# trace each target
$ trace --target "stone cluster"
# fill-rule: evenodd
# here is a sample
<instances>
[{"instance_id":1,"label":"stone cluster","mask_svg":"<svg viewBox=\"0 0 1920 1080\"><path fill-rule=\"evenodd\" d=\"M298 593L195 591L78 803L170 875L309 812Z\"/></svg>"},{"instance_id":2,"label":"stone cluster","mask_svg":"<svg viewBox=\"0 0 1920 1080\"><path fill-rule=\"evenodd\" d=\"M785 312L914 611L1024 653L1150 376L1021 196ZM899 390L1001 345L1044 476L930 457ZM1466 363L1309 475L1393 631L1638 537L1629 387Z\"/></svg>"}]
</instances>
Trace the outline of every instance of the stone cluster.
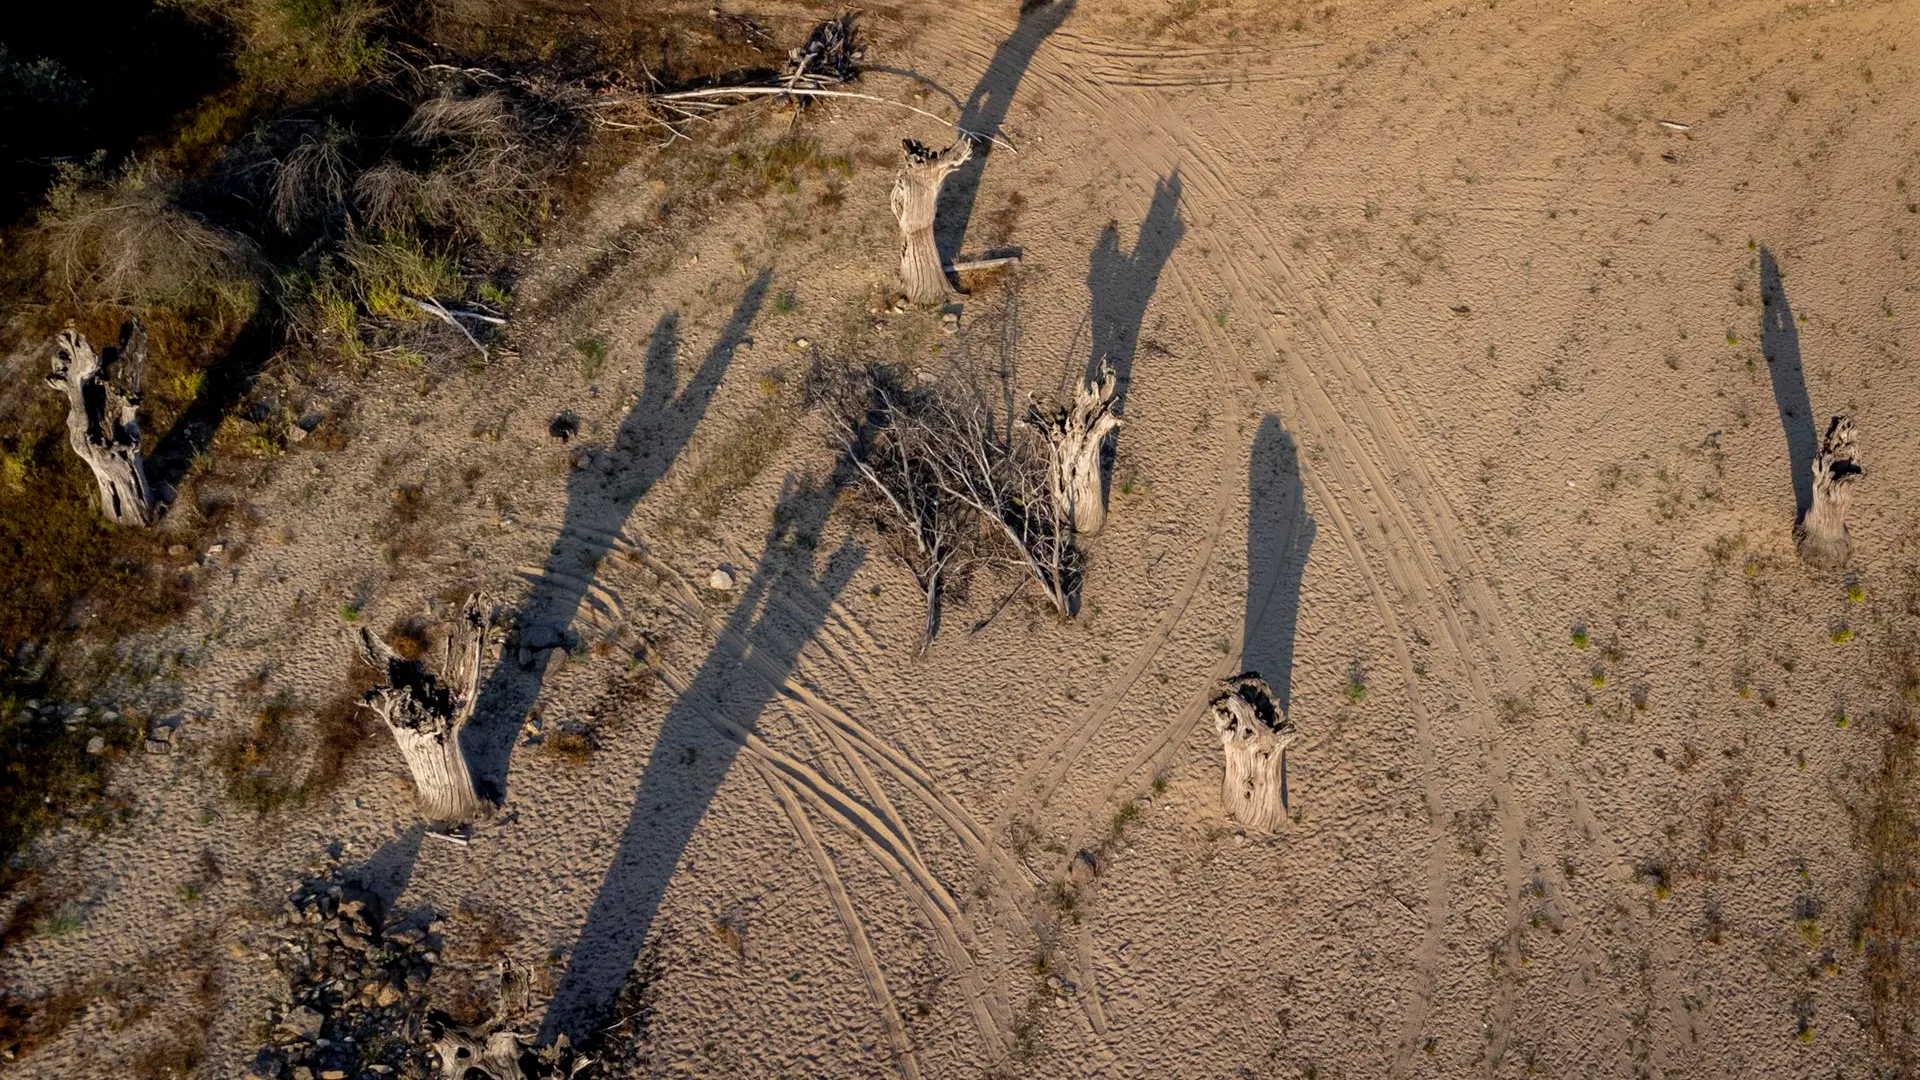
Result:
<instances>
[{"instance_id":1,"label":"stone cluster","mask_svg":"<svg viewBox=\"0 0 1920 1080\"><path fill-rule=\"evenodd\" d=\"M380 897L350 886L318 880L302 886L286 903L270 932L276 964L287 983L273 1018L270 1041L256 1059L251 1075L257 1080L415 1080L433 1075L425 1031L427 982L439 960L437 924L400 919L388 924Z\"/></svg>"}]
</instances>

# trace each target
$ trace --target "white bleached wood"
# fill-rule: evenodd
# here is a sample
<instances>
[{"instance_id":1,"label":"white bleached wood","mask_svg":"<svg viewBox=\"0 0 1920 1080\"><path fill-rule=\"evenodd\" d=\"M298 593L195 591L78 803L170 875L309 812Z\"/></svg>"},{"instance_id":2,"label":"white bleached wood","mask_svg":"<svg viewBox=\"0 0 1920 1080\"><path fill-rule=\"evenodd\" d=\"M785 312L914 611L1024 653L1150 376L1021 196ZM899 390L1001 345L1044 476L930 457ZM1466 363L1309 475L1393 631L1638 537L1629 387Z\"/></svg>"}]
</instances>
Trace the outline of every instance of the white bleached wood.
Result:
<instances>
[{"instance_id":1,"label":"white bleached wood","mask_svg":"<svg viewBox=\"0 0 1920 1080\"><path fill-rule=\"evenodd\" d=\"M949 295L948 283L934 239L934 221L940 189L948 176L972 158L973 146L971 138L963 137L949 147L937 152L911 139L902 140L906 161L896 178L891 195L891 207L900 227L902 246L900 277L907 298L915 304L934 305L945 303Z\"/></svg>"},{"instance_id":2,"label":"white bleached wood","mask_svg":"<svg viewBox=\"0 0 1920 1080\"><path fill-rule=\"evenodd\" d=\"M460 734L470 720L476 703L479 673L494 620L477 596L469 600L461 626L447 641L440 678L427 671L424 663L403 659L370 630L362 628L358 639L363 660L387 674L387 682L369 692L363 705L384 720L414 778L421 811L429 821L453 823L472 821L485 815L490 805L478 794L460 743Z\"/></svg>"},{"instance_id":3,"label":"white bleached wood","mask_svg":"<svg viewBox=\"0 0 1920 1080\"><path fill-rule=\"evenodd\" d=\"M1107 510L1106 489L1102 466L1104 442L1122 423L1111 409L1118 382L1110 363L1103 360L1099 376L1091 383L1080 387L1072 402L1043 411L1031 402L1027 420L1046 435L1049 448L1049 480L1054 503L1079 535L1095 535L1103 528Z\"/></svg>"},{"instance_id":4,"label":"white bleached wood","mask_svg":"<svg viewBox=\"0 0 1920 1080\"><path fill-rule=\"evenodd\" d=\"M1850 556L1850 536L1845 523L1845 515L1854 485L1865 472L1855 459L1856 432L1850 416L1835 416L1831 421L1820 451L1812 462L1812 504L1796 529L1797 546L1803 559L1811 565L1826 569L1838 569L1845 566Z\"/></svg>"},{"instance_id":5,"label":"white bleached wood","mask_svg":"<svg viewBox=\"0 0 1920 1080\"><path fill-rule=\"evenodd\" d=\"M1211 705L1215 726L1223 745L1225 759L1222 798L1226 812L1250 829L1269 833L1283 831L1287 820L1285 753L1294 736L1293 724L1274 699L1269 687L1256 673L1250 672L1227 679L1228 689L1215 696Z\"/></svg>"}]
</instances>

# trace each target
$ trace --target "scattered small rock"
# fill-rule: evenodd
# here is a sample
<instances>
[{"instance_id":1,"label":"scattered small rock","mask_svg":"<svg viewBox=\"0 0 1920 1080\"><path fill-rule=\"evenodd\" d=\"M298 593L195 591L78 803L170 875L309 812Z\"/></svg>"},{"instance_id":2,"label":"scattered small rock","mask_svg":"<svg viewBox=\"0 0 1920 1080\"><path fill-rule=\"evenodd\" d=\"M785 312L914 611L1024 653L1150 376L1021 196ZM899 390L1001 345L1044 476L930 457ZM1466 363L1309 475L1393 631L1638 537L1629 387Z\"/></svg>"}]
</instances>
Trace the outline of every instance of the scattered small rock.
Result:
<instances>
[{"instance_id":1,"label":"scattered small rock","mask_svg":"<svg viewBox=\"0 0 1920 1080\"><path fill-rule=\"evenodd\" d=\"M106 742L103 736L95 735L87 742L86 751L89 755L97 756L105 752Z\"/></svg>"},{"instance_id":2,"label":"scattered small rock","mask_svg":"<svg viewBox=\"0 0 1920 1080\"><path fill-rule=\"evenodd\" d=\"M709 588L723 592L730 592L735 586L736 582L734 574L727 568L721 567L714 569L709 576L708 583Z\"/></svg>"},{"instance_id":3,"label":"scattered small rock","mask_svg":"<svg viewBox=\"0 0 1920 1080\"><path fill-rule=\"evenodd\" d=\"M1084 886L1092 882L1100 870L1096 855L1085 849L1081 849L1075 855L1068 869L1068 881L1075 886Z\"/></svg>"}]
</instances>

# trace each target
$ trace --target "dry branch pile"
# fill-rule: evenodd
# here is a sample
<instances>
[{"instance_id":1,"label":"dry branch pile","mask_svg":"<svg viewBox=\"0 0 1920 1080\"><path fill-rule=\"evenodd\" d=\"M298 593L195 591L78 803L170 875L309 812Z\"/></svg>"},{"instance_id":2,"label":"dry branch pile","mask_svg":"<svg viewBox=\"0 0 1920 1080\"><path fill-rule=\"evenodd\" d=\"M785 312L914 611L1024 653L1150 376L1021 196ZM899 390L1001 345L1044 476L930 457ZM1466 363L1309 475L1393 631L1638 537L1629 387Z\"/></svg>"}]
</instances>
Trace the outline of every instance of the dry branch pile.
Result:
<instances>
[{"instance_id":1,"label":"dry branch pile","mask_svg":"<svg viewBox=\"0 0 1920 1080\"><path fill-rule=\"evenodd\" d=\"M686 130L694 123L709 120L717 113L750 101L771 99L788 103L797 110L805 109L813 99L837 97L881 102L887 99L835 89L858 78L865 51L857 36L857 13L848 12L816 24L802 44L790 50L782 71L742 82L638 94L602 92L581 104L595 123L612 128L656 127L665 132L668 142L689 137ZM641 124L626 123L609 117L608 112L639 117ZM754 25L753 33L764 34Z\"/></svg>"},{"instance_id":2,"label":"dry branch pile","mask_svg":"<svg viewBox=\"0 0 1920 1080\"><path fill-rule=\"evenodd\" d=\"M909 570L924 597L925 616L920 651L923 655L937 630L941 600L950 582L965 573L978 554L977 529L962 507L938 482L922 419L928 407L926 391L904 386L890 369L874 368L846 377L823 378L816 375L808 391L818 399L831 399L827 411L831 437L875 501L875 524L892 553Z\"/></svg>"},{"instance_id":3,"label":"dry branch pile","mask_svg":"<svg viewBox=\"0 0 1920 1080\"><path fill-rule=\"evenodd\" d=\"M922 591L926 605L922 652L937 630L942 591L980 565L1008 567L1038 584L1057 614L1075 615L1085 558L1075 543L1069 508L1056 497L1051 458L1037 427L1012 423L990 404L987 393L963 380L908 386L896 370L877 366L834 366L818 361L808 379L809 401L827 406L831 437L873 499L875 525Z\"/></svg>"},{"instance_id":4,"label":"dry branch pile","mask_svg":"<svg viewBox=\"0 0 1920 1080\"><path fill-rule=\"evenodd\" d=\"M428 1029L434 1034L432 1047L439 1061L442 1080L472 1080L476 1073L488 1080L566 1080L588 1070L593 1060L575 1053L565 1033L546 1046L535 1046L533 1036L514 1029L532 1018L531 974L525 967L508 961L500 964L498 997L490 1019L474 1026L454 1025L438 1013L429 1017Z\"/></svg>"}]
</instances>

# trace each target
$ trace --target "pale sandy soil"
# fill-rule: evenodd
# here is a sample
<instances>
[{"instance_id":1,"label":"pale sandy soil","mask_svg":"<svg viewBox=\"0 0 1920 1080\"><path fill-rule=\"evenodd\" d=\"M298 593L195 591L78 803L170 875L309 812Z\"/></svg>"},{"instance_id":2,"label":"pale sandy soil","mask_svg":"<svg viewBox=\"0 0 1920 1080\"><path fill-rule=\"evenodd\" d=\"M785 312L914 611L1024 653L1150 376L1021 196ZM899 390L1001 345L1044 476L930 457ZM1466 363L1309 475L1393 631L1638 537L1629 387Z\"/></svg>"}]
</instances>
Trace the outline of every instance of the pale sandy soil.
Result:
<instances>
[{"instance_id":1,"label":"pale sandy soil","mask_svg":"<svg viewBox=\"0 0 1920 1080\"><path fill-rule=\"evenodd\" d=\"M892 140L944 138L937 124L877 107L839 107L804 122L826 151L857 154L841 209L819 206L820 182L722 211L655 276L620 246L660 197L639 161L537 258L510 357L433 383L395 375L362 390L345 451L294 450L253 503L264 523L182 626L133 650L185 658L165 671L196 720L184 755L127 762L132 819L100 837L58 837L58 873L86 897L85 927L13 948L0 978L30 994L115 972L139 972L167 1001L148 1016L99 1005L13 1075L121 1076L123 1055L206 1022L209 1076L239 1075L258 1046L273 972L248 956L259 920L306 872L338 862L412 908L452 912L449 941L477 939L546 973L553 1032L585 1024L638 961L652 1009L641 1054L654 1074L740 1076L1868 1076L1901 1063L1875 1046L1853 928L1864 885L1854 817L1879 746L1865 714L1884 689L1872 663L1919 551L1916 369L1920 3L1587 3L1089 4L1062 15L968 1L878 13L872 61L944 87L912 98L944 116L969 99L1018 149L985 158L962 248L1020 247L1022 267L965 299L957 338L928 314L870 315L890 276ZM796 408L797 339L939 371L954 355L1012 359L1019 387L1054 393L1102 349L1127 358L1113 506L1072 624L1023 599L973 634L1011 581L982 575L922 661L913 584L855 517L816 492L833 467L818 418ZM312 706L336 693L347 669L340 605L378 628L475 586L583 639L572 658L495 677L475 740L507 806L465 849L420 838L402 763L382 734L332 796L260 821L225 801L206 748L247 724L263 685ZM1283 836L1245 837L1222 815L1207 701L1221 677L1252 666L1283 687L1301 735L1289 758L1295 823ZM1845 410L1862 429L1853 578L1802 569L1788 535L1809 438ZM388 492L418 483L431 507L424 554L386 561ZM591 724L599 747L578 761L526 740L519 722L533 703L548 731ZM1101 851L1101 873L1067 902L1053 889L1080 848ZM604 333L612 359L590 387L571 341ZM744 460L749 480L701 517L699 493ZM193 1005L190 966L218 965L217 1006ZM181 894L208 848L224 870L197 900ZM643 633L660 641L659 678L628 670ZM571 447L545 434L562 408L584 421ZM911 96L912 81L875 73L869 91ZM739 573L731 595L704 588L718 565Z\"/></svg>"}]
</instances>

